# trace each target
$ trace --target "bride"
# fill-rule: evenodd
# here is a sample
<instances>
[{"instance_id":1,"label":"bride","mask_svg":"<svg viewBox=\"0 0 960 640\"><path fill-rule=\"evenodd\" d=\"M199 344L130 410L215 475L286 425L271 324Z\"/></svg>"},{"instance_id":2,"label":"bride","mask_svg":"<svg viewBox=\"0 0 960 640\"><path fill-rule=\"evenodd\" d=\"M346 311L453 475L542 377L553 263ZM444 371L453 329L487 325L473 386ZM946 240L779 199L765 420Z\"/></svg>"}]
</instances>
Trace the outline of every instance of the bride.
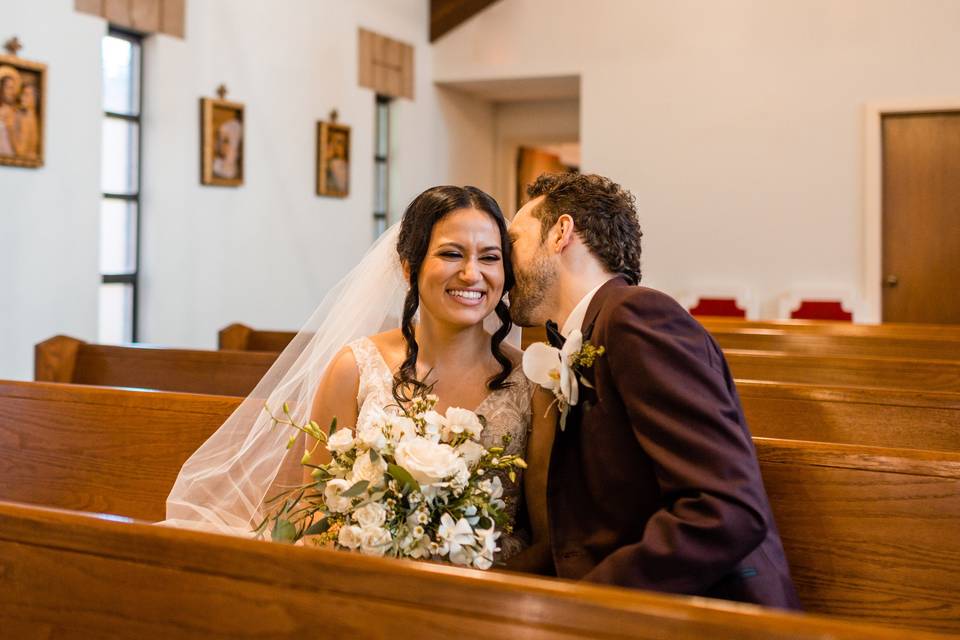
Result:
<instances>
[{"instance_id":1,"label":"bride","mask_svg":"<svg viewBox=\"0 0 960 640\"><path fill-rule=\"evenodd\" d=\"M247 399L228 420L184 465L167 501L167 524L248 536L266 513L264 499L302 480L298 469L304 443L287 450L289 433L274 427L263 410L264 403L277 408L286 402L295 420L329 424L334 417L343 425L361 425L378 411L406 400L430 385L439 399L439 413L452 405L473 410L487 419L481 438L485 447L496 446L509 435L508 453L526 456L530 469L514 483L503 477L504 497L514 533L501 536L499 560L518 570L534 570L546 564L548 550L544 501L548 444L553 424L545 395L536 392L521 371L521 351L507 343L512 326L504 298L514 284L506 222L494 198L473 187L438 186L421 193L408 207L401 222L382 237L352 272L331 291L310 320ZM532 508L526 518L520 516L524 491Z\"/></svg>"}]
</instances>

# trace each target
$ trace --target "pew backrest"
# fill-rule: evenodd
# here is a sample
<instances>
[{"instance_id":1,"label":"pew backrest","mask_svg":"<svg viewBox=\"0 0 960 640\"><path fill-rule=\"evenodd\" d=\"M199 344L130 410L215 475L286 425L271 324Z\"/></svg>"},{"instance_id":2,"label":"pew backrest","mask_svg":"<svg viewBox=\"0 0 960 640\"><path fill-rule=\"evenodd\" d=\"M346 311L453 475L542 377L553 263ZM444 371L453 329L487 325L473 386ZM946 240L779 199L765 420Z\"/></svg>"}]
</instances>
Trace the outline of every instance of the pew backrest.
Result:
<instances>
[{"instance_id":1,"label":"pew backrest","mask_svg":"<svg viewBox=\"0 0 960 640\"><path fill-rule=\"evenodd\" d=\"M960 361L846 356L821 356L769 351L725 350L724 354L733 375L737 380L753 380L795 383L927 391L960 392Z\"/></svg>"},{"instance_id":2,"label":"pew backrest","mask_svg":"<svg viewBox=\"0 0 960 640\"><path fill-rule=\"evenodd\" d=\"M789 353L821 355L908 358L943 360L960 360L960 338L915 338L899 336L839 335L826 335L793 333L788 330L776 329L734 329L720 330L716 328L710 332L724 350L745 350L776 351Z\"/></svg>"},{"instance_id":3,"label":"pew backrest","mask_svg":"<svg viewBox=\"0 0 960 640\"><path fill-rule=\"evenodd\" d=\"M250 393L276 359L277 353L230 351L214 351L161 348L141 345L121 346L91 344L66 336L56 336L35 346L35 380L41 381L121 387L128 387L220 395L246 396Z\"/></svg>"},{"instance_id":4,"label":"pew backrest","mask_svg":"<svg viewBox=\"0 0 960 640\"><path fill-rule=\"evenodd\" d=\"M363 638L412 637L428 639L465 638L636 638L642 640L721 638L740 640L892 640L904 637L901 630L723 602L494 572L481 572L434 564L366 557L344 552L299 547L109 520L0 502L0 616L9 637L125 637L230 639L251 636L292 639L317 636ZM911 631L916 640L933 640L944 636Z\"/></svg>"},{"instance_id":5,"label":"pew backrest","mask_svg":"<svg viewBox=\"0 0 960 640\"><path fill-rule=\"evenodd\" d=\"M763 478L800 598L807 610L836 616L874 620L886 624L960 633L960 592L957 588L957 577L960 573L960 454L952 453L754 438Z\"/></svg>"},{"instance_id":6,"label":"pew backrest","mask_svg":"<svg viewBox=\"0 0 960 640\"><path fill-rule=\"evenodd\" d=\"M956 393L796 384L740 380L737 385L747 422L754 436L875 446L960 452L960 394Z\"/></svg>"},{"instance_id":7,"label":"pew backrest","mask_svg":"<svg viewBox=\"0 0 960 640\"><path fill-rule=\"evenodd\" d=\"M280 352L291 342L296 334L290 331L280 331L258 330L239 323L234 323L218 331L218 349L227 350Z\"/></svg>"},{"instance_id":8,"label":"pew backrest","mask_svg":"<svg viewBox=\"0 0 960 640\"><path fill-rule=\"evenodd\" d=\"M218 428L240 403L239 398L127 390L61 384L0 381L0 498L68 509L111 513L147 520L162 520L165 516L165 500L184 461Z\"/></svg>"}]
</instances>

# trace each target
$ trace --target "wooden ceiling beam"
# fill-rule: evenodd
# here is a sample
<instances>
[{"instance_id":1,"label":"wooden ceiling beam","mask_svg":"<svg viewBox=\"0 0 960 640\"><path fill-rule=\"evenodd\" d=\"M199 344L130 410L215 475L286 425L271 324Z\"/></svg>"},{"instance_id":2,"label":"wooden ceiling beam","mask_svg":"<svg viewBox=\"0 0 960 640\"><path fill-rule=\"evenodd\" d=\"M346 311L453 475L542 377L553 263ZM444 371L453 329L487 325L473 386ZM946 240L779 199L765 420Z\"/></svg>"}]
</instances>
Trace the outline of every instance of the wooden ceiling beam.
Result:
<instances>
[{"instance_id":1,"label":"wooden ceiling beam","mask_svg":"<svg viewBox=\"0 0 960 640\"><path fill-rule=\"evenodd\" d=\"M433 42L499 0L430 0L430 41Z\"/></svg>"}]
</instances>

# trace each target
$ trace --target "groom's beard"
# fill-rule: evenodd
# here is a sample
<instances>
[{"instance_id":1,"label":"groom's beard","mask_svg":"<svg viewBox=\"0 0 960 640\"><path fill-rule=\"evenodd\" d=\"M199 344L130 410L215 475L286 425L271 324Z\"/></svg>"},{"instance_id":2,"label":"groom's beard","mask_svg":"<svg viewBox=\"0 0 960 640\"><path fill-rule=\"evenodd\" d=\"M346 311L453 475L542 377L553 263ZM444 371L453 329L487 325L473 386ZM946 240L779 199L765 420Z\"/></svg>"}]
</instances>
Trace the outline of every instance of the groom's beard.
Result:
<instances>
[{"instance_id":1,"label":"groom's beard","mask_svg":"<svg viewBox=\"0 0 960 640\"><path fill-rule=\"evenodd\" d=\"M556 266L542 253L538 251L527 268L520 269L514 264L515 285L510 293L510 313L513 323L527 327L543 324L548 319L546 315L545 304L557 278Z\"/></svg>"}]
</instances>

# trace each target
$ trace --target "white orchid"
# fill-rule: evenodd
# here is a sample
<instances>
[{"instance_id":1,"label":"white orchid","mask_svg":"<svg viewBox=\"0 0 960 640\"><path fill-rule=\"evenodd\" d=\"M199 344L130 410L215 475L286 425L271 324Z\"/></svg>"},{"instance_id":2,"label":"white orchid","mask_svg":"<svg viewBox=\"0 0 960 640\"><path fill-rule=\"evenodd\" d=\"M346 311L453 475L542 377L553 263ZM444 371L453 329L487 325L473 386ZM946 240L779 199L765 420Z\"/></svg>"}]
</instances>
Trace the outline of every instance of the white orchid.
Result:
<instances>
[{"instance_id":1,"label":"white orchid","mask_svg":"<svg viewBox=\"0 0 960 640\"><path fill-rule=\"evenodd\" d=\"M565 426L566 417L570 406L576 406L579 400L579 383L573 367L573 358L583 347L583 337L580 330L574 330L567 338L562 348L558 349L545 343L533 343L524 351L522 362L524 374L532 381L553 393L557 399L561 412L561 429Z\"/></svg>"}]
</instances>

